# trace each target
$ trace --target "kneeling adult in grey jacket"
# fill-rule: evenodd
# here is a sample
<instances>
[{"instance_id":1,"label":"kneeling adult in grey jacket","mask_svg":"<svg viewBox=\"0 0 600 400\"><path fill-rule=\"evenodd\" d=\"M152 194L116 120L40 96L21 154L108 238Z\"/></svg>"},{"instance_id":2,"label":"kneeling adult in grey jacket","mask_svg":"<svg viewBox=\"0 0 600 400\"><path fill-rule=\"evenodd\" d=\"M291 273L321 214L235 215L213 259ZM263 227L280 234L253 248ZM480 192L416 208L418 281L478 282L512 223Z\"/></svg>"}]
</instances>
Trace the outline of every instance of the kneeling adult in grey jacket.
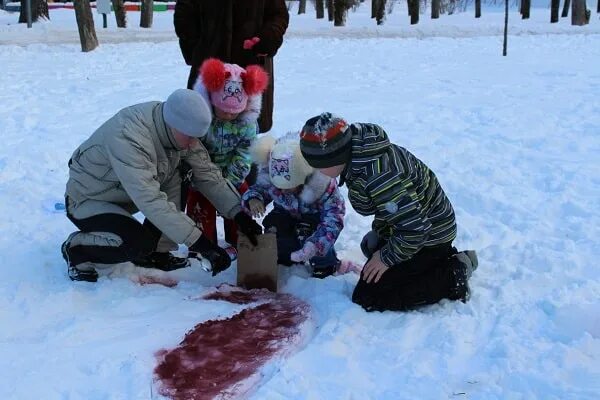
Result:
<instances>
[{"instance_id":1,"label":"kneeling adult in grey jacket","mask_svg":"<svg viewBox=\"0 0 600 400\"><path fill-rule=\"evenodd\" d=\"M66 186L66 208L68 217L80 230L72 233L62 245L62 253L69 267L69 275L72 280L97 281L97 269L105 265L130 261L141 266L177 267L181 261L167 252L159 253L155 251L162 234L174 244L185 244L190 250L197 251L211 262L214 273L224 270L231 264L226 252L203 236L200 228L181 211L181 177L179 169L180 161L184 161L192 168L192 185L213 203L223 216L236 221L240 230L254 242L261 229L255 221L241 210L239 193L221 174L220 169L213 164L207 151L198 139L205 135L212 118L210 107L199 94L191 90L179 89L172 93L166 102L148 102L124 108L98 128L89 138L76 149L69 161L69 179ZM131 215L140 210L146 219L142 225Z\"/></svg>"}]
</instances>

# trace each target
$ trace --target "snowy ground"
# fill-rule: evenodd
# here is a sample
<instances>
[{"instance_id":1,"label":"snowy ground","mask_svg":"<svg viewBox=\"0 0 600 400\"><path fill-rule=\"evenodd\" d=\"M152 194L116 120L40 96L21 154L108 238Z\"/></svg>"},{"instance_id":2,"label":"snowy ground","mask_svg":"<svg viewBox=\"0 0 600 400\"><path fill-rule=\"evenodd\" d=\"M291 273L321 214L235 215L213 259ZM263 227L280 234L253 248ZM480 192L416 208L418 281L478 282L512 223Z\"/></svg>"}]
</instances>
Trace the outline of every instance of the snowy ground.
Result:
<instances>
[{"instance_id":1,"label":"snowy ground","mask_svg":"<svg viewBox=\"0 0 600 400\"><path fill-rule=\"evenodd\" d=\"M352 274L316 281L299 267L288 272L284 290L312 304L315 328L307 345L290 358L269 363L253 399L596 399L600 398L600 160L600 52L597 13L589 26L575 29L560 21L568 35L548 35L548 10L535 10L532 22L512 21L519 26L535 25L534 34L509 37L509 57L501 57L501 37L490 35L501 18L490 16L489 31L462 15L443 18L449 28L440 36L430 27L426 38L375 38L376 27L354 29L370 34L333 37L304 37L296 32L311 32L308 19L293 17L291 33L277 57L275 133L300 128L307 118L327 109L351 120L381 123L395 142L410 149L434 169L457 211L459 230L457 247L478 249L481 267L472 278L473 297L468 304L444 302L415 312L367 314L348 300L357 278ZM175 288L136 284L125 278L102 279L96 284L70 283L58 246L74 227L54 205L61 202L67 175L67 161L73 149L101 123L121 107L148 100L162 99L186 82L188 72L175 42L105 44L91 53L81 53L78 44L0 45L0 254L2 258L0 288L0 399L158 399L152 376L157 349L175 347L192 326L208 319L228 317L245 306L198 298L220 282L234 283L235 267L213 279L198 272ZM347 226L336 246L343 257L363 261L358 245L371 222L353 212L348 204ZM0 13L0 44L29 34L23 28L3 25L16 14ZM54 20L35 30L75 32L74 27ZM155 25L167 27L173 14L156 14ZM454 35L462 27L485 35ZM315 22L312 32L322 30Z\"/></svg>"}]
</instances>

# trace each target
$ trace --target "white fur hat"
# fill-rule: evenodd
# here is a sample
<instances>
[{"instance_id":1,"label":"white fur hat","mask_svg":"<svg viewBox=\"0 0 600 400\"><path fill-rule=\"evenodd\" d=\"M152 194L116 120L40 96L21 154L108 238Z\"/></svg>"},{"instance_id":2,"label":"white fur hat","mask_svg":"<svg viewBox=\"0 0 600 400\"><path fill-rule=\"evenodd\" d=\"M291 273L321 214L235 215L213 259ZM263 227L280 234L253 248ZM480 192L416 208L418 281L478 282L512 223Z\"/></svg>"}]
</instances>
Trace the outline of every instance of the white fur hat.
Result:
<instances>
[{"instance_id":1,"label":"white fur hat","mask_svg":"<svg viewBox=\"0 0 600 400\"><path fill-rule=\"evenodd\" d=\"M251 152L254 160L259 164L264 165L268 163L268 168L270 180L273 185L280 189L291 189L299 186L305 183L307 177L313 173L313 168L308 165L300 150L299 136L299 132L291 132L276 140L271 136L267 135L259 139L253 147Z\"/></svg>"}]
</instances>

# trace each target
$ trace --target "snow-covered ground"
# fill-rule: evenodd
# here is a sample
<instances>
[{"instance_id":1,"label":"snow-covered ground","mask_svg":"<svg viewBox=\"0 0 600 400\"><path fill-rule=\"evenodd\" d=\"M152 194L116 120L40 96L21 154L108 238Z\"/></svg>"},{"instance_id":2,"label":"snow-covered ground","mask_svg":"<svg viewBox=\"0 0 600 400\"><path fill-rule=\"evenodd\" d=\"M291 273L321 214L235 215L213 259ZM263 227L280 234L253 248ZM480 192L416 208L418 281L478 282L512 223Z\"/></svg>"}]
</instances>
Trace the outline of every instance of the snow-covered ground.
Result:
<instances>
[{"instance_id":1,"label":"snow-covered ground","mask_svg":"<svg viewBox=\"0 0 600 400\"><path fill-rule=\"evenodd\" d=\"M481 265L472 278L472 299L468 304L445 302L408 313L366 313L348 299L358 276L351 274L315 281L300 267L285 271L284 292L299 296L313 307L314 328L306 345L292 357L267 364L254 399L600 399L600 39L597 13L587 27L571 27L565 19L558 26L570 35L553 35L547 9L534 9L531 21L520 21L513 12L511 24L520 35L509 36L509 57L501 57L501 37L492 35L500 24L501 13L488 13L479 21L465 14L439 19L442 29L424 17L420 28L409 27L397 9L384 28L376 28L364 14L350 15L347 30L329 31L309 16L293 16L290 33L276 60L275 134L301 128L305 119L328 109L351 120L377 122L387 130L393 141L410 149L435 170L457 212L459 230L457 247L478 249ZM64 11L52 11L52 20L30 30L8 24L17 14L0 13L0 103L0 383L0 399L159 399L153 379L156 350L175 347L193 325L211 319L228 317L246 306L198 298L221 282L234 283L235 267L213 278L200 271L189 271L177 288L135 284L125 277L104 278L95 284L69 282L59 246L73 227L55 204L62 202L68 159L74 148L117 109L134 103L165 98L173 89L185 85L188 73L172 35L172 13L155 13L155 42L103 43L97 50L84 54L75 40L62 44L27 44L60 32L77 37L73 16ZM341 257L364 261L358 245L371 222L352 211L349 203L346 227L337 245ZM377 37L380 32L409 32L424 31L423 38Z\"/></svg>"}]
</instances>

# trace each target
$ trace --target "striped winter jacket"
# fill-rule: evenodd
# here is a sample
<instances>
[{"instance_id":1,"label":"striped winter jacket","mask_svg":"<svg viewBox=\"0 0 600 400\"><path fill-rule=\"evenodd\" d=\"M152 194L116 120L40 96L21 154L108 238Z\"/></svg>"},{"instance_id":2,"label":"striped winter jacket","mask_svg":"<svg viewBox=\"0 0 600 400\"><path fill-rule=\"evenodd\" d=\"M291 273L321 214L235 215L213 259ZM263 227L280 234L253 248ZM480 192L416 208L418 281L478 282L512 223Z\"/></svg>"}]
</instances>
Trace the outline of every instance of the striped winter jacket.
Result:
<instances>
[{"instance_id":1,"label":"striped winter jacket","mask_svg":"<svg viewBox=\"0 0 600 400\"><path fill-rule=\"evenodd\" d=\"M381 249L381 259L386 265L391 267L411 258L424 247L433 246L452 242L456 236L455 214L451 204L441 187L435 175L426 165L407 150L390 142L386 133L380 126L373 124L354 123L350 127L352 134L352 158L341 176L340 185L346 183L349 193L349 199L354 209L362 215L374 215L373 228L385 244Z\"/></svg>"}]
</instances>

